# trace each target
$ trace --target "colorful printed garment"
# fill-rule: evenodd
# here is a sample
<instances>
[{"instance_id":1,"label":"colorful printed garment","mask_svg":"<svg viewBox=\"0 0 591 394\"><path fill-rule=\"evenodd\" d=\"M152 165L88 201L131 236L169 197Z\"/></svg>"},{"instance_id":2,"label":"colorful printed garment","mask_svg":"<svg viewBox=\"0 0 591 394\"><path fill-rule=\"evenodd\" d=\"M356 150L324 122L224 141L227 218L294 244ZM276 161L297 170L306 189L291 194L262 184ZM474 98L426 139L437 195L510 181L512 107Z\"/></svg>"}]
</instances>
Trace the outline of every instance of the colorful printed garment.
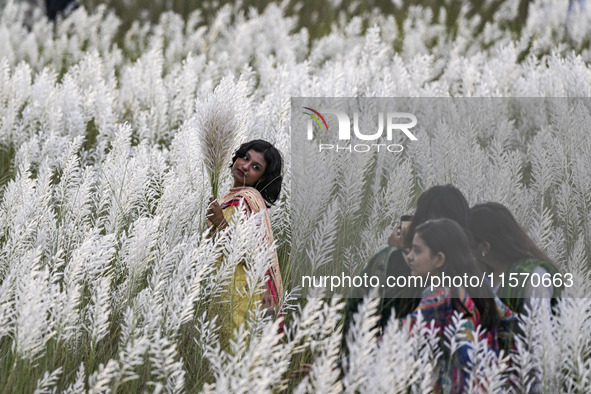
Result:
<instances>
[{"instance_id":1,"label":"colorful printed garment","mask_svg":"<svg viewBox=\"0 0 591 394\"><path fill-rule=\"evenodd\" d=\"M273 260L271 266L266 274L266 289L263 295L251 293L245 290L247 286L246 266L243 262L237 266L232 280L225 294L224 299L214 303L215 307L210 308L211 312L218 314L221 328L220 337L222 343L227 350L229 340L233 335L233 330L241 325L246 319L249 311L256 302L262 302L263 308L270 313L279 313L280 298L283 294L283 289L277 254L273 252ZM264 199L256 189L249 187L232 188L221 200L220 204L224 218L227 223L232 223L235 214L238 209L248 217L259 212L262 218L261 225L264 226L265 236L264 241L273 244L273 236L270 219ZM228 320L231 315L231 321Z\"/></svg>"},{"instance_id":2,"label":"colorful printed garment","mask_svg":"<svg viewBox=\"0 0 591 394\"><path fill-rule=\"evenodd\" d=\"M440 343L443 350L443 360L440 364L439 376L434 389L435 393L446 392L459 393L464 392L469 375L471 345L474 341L474 331L481 321L480 314L473 300L464 288L457 289L458 293L455 297L450 288L439 287L432 290L426 289L419 305L411 314L400 320L404 322L410 322L411 326L415 323L420 313L425 322L434 322L434 327L441 339ZM501 323L497 329L484 334L490 349L499 354L500 349L506 346L507 337L512 335L512 330L517 321L516 315L497 298L497 310L501 319ZM464 341L451 356L445 344L444 332L445 328L453 324L452 319L456 311L461 313L465 320L457 332L458 342Z\"/></svg>"}]
</instances>

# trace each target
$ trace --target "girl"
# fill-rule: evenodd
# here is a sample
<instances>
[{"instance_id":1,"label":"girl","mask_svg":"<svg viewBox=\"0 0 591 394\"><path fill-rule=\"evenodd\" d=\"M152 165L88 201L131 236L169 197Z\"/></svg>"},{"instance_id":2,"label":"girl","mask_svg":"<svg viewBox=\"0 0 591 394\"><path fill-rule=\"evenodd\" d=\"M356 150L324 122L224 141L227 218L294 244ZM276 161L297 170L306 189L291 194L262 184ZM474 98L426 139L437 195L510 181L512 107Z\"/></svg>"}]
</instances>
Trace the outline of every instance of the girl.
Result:
<instances>
[{"instance_id":1,"label":"girl","mask_svg":"<svg viewBox=\"0 0 591 394\"><path fill-rule=\"evenodd\" d=\"M470 222L470 228L474 239L476 256L482 264L492 270L494 279L492 283L498 297L515 312L520 314L525 312L525 307L530 305L533 298L545 299L547 305L555 303L560 294L560 288L554 288L551 283L553 277L560 272L546 254L539 249L517 222L509 210L503 204L491 202L476 205L471 209ZM545 281L549 286L543 286L544 281L539 280L539 286L535 287L536 281L532 278L526 282L524 273L535 275L540 279L546 275L551 280ZM520 280L518 286L511 286L507 285L511 274ZM505 287L500 287L502 274L504 277Z\"/></svg>"},{"instance_id":2,"label":"girl","mask_svg":"<svg viewBox=\"0 0 591 394\"><path fill-rule=\"evenodd\" d=\"M267 208L277 200L281 191L282 178L281 174L282 160L279 152L271 143L261 140L254 140L242 144L232 157L231 173L234 180L233 188L223 197L219 203L210 198L210 204L207 215L213 234L227 227L232 221L237 211L248 217L256 214L260 215L260 225L264 227L264 240L271 248L273 244L273 237L270 220ZM215 302L214 313L218 314L221 321L221 330L220 337L223 343L227 348L228 339L232 337L233 329L239 327L248 316L248 312L256 302L262 302L263 308L268 312L278 312L280 299L283 293L282 280L276 253L274 251L271 264L266 274L266 283L264 295L253 294L247 290L247 279L244 262L236 267L233 278L225 292L225 299Z\"/></svg>"},{"instance_id":3,"label":"girl","mask_svg":"<svg viewBox=\"0 0 591 394\"><path fill-rule=\"evenodd\" d=\"M435 185L420 195L412 222L408 229L403 231L397 225L388 240L389 246L381 250L373 257L360 275L377 276L381 278L383 284L388 276L406 276L410 274L404 251L409 249L417 226L430 219L443 218L452 219L467 229L470 209L467 201L461 191L452 185ZM379 323L380 330L384 329L393 311L398 318L406 316L416 308L420 300L421 289L407 288L377 288L381 300L379 311L380 318ZM369 295L372 289L364 288L355 288L346 303L343 336L343 349L346 353L346 336L353 316L357 311L360 303L364 297Z\"/></svg>"},{"instance_id":4,"label":"girl","mask_svg":"<svg viewBox=\"0 0 591 394\"><path fill-rule=\"evenodd\" d=\"M498 354L500 347L507 349L511 344L510 337L517 318L493 293L489 285L485 282L482 286L470 287L426 287L422 294L421 301L415 310L401 321L414 323L420 313L426 322L432 322L441 337L444 351L444 361L441 366L439 378L435 388L436 392L442 391L463 392L467 380L470 362L469 354L474 331L479 325L486 330L484 334L490 349ZM444 274L450 278L465 277L483 278L483 274L472 255L469 239L460 225L449 219L430 220L416 227L410 252L407 257L412 275L424 277ZM453 354L444 346L443 334L445 327L451 324L455 313L461 314L466 321L461 327L462 340L469 340L459 346Z\"/></svg>"}]
</instances>

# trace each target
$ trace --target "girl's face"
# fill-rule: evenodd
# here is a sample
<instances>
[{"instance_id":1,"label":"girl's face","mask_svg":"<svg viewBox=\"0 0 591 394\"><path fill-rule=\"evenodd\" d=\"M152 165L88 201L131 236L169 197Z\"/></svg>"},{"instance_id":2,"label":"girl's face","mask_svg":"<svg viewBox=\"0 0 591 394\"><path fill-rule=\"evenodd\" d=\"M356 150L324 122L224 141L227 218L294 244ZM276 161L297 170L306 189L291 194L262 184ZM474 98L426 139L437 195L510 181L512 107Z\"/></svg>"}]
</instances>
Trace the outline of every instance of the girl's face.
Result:
<instances>
[{"instance_id":1,"label":"girl's face","mask_svg":"<svg viewBox=\"0 0 591 394\"><path fill-rule=\"evenodd\" d=\"M254 186L264 174L266 169L266 164L263 154L251 149L252 150L247 151L245 155L237 158L232 167L232 175L234 179L234 187L247 186Z\"/></svg>"},{"instance_id":2,"label":"girl's face","mask_svg":"<svg viewBox=\"0 0 591 394\"><path fill-rule=\"evenodd\" d=\"M414 275L425 277L429 273L435 273L438 269L442 267L445 261L445 255L441 252L433 254L429 247L425 243L417 232L414 236L411 250L407 256L407 260L413 276Z\"/></svg>"}]
</instances>

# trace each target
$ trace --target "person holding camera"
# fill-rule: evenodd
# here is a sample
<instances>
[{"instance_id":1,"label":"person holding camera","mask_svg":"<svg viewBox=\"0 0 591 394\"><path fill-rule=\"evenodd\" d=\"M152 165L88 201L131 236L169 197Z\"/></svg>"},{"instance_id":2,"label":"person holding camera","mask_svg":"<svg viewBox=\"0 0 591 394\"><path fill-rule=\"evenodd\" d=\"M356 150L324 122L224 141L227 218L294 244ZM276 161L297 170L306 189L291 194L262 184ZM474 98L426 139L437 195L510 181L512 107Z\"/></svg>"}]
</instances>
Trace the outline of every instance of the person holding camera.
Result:
<instances>
[{"instance_id":1,"label":"person holding camera","mask_svg":"<svg viewBox=\"0 0 591 394\"><path fill-rule=\"evenodd\" d=\"M422 193L417 201L417 207L411 223L407 224L408 220L404 221L397 225L388 240L389 245L377 253L370 261L360 275L376 276L380 278L380 283L386 283L387 276L410 276L411 272L406 259L406 255L409 251L417 227L431 219L446 218L456 221L466 232L468 228L470 210L468 202L459 189L452 184L435 186ZM364 297L369 296L377 296L381 298L378 310L380 333L384 329L394 310L397 318L401 318L412 312L419 304L423 289L410 287L400 288L381 287L377 288L362 287L354 289L351 298L347 299L343 331L343 346L346 350L346 338L350 323Z\"/></svg>"}]
</instances>

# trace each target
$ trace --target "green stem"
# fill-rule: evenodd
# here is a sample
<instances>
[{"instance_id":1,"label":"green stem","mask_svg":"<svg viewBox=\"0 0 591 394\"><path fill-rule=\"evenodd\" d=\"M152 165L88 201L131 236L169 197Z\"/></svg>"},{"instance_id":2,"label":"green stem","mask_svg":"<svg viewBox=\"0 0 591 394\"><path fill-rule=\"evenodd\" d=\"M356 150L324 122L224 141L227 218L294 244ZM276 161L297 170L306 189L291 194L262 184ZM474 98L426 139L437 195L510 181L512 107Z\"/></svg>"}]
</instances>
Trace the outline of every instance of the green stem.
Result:
<instances>
[{"instance_id":1,"label":"green stem","mask_svg":"<svg viewBox=\"0 0 591 394\"><path fill-rule=\"evenodd\" d=\"M212 172L210 176L210 181L212 189L213 196L214 200L217 200L218 198L218 194L219 184L218 180L219 180L218 174L216 172Z\"/></svg>"}]
</instances>

